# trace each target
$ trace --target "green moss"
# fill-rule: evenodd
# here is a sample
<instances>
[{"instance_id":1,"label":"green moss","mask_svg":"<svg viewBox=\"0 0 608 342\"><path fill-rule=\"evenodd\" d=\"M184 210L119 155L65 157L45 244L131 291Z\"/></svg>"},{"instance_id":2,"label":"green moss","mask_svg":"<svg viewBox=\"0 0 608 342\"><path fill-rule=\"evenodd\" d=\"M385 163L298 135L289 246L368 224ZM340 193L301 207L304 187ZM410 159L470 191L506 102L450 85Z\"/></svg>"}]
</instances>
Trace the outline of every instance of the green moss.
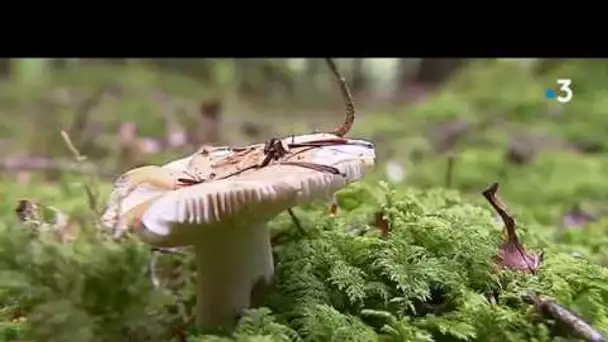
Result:
<instances>
[{"instance_id":1,"label":"green moss","mask_svg":"<svg viewBox=\"0 0 608 342\"><path fill-rule=\"evenodd\" d=\"M533 290L550 296L579 313L600 329L607 329L603 304L608 298L608 271L595 263L567 255L562 246L554 250L549 242L528 229L534 222L525 222L521 236L530 249L544 248L548 255L539 275L531 276L496 271L493 261L499 247L501 231L488 208L475 205L461 198L457 192L441 190L396 190L384 185L367 184L340 192L341 201L350 204L350 210L331 218L324 215L325 207L308 208L305 213L307 235L301 238L289 221L279 220L274 228L287 233L288 241L276 247L276 283L263 308L247 312L232 336L236 341L384 341L403 340L426 341L485 341L491 336L494 341L520 340L549 341L550 326L533 320L531 308L520 300L520 295ZM86 235L72 245L60 245L35 238L16 227L4 227L0 235L1 299L5 305L17 305L28 314L28 324L24 336L51 341L118 341L126 330L135 336L155 334L158 339L168 333L160 315L169 303L162 293L152 289L145 274L150 252L137 242L118 243ZM367 222L369 211L384 210L392 230L387 238L382 238L374 228L363 223L366 234L353 233L352 222ZM483 294L501 289L498 304L490 304ZM221 337L198 334L192 341L221 341ZM581 244L571 237L561 239L564 244ZM5 334L11 334L16 325L5 327Z\"/></svg>"}]
</instances>

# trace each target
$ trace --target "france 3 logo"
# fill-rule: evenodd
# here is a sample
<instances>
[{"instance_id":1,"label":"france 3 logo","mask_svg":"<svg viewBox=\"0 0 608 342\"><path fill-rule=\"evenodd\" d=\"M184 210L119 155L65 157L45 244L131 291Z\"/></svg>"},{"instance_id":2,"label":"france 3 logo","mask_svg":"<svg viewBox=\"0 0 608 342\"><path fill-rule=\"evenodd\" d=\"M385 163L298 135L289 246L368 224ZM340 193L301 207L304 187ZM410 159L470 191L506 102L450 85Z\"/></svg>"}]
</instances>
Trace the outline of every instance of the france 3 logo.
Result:
<instances>
[{"instance_id":1,"label":"france 3 logo","mask_svg":"<svg viewBox=\"0 0 608 342\"><path fill-rule=\"evenodd\" d=\"M549 99L555 99L561 103L567 103L571 101L573 97L572 83L572 79L557 79L556 83L559 86L555 89L550 88L546 92L546 97Z\"/></svg>"}]
</instances>

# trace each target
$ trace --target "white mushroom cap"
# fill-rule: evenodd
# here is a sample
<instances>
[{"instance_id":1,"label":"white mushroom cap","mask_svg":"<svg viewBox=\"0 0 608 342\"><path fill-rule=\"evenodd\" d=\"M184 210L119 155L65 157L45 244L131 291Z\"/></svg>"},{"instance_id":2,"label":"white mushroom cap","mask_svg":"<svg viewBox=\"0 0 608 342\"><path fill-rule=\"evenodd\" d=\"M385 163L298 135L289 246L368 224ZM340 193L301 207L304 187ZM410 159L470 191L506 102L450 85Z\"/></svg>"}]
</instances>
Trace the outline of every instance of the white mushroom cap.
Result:
<instances>
[{"instance_id":1,"label":"white mushroom cap","mask_svg":"<svg viewBox=\"0 0 608 342\"><path fill-rule=\"evenodd\" d=\"M309 202L315 199L328 198L336 191L350 183L361 179L366 171L373 167L375 158L374 145L367 141L347 139L348 143L311 148L298 148L297 153L286 156L284 160L319 164L334 167L343 174L336 174L293 165L271 164L262 168L248 171L224 179L212 180L174 190L163 190L146 185L142 185L126 197L120 211L124 215L127 211L145 203L141 210L142 238L150 244L165 247L189 245L201 238L201 233L208 229L230 229L230 226L267 221L289 207ZM285 143L302 143L327 139L338 139L334 134L312 134L285 138ZM193 156L164 165L163 169L171 170L173 177L192 166ZM221 148L218 153L231 154ZM264 145L254 145L260 150Z\"/></svg>"}]
</instances>

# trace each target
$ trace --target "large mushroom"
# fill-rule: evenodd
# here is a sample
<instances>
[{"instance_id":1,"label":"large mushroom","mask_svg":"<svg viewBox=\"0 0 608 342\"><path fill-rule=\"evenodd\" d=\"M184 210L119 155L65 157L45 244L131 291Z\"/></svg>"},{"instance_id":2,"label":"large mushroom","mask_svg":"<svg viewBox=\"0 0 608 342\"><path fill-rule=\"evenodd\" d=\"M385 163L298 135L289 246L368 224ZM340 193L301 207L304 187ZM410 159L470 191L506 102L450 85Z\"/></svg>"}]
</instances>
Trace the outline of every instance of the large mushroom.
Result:
<instances>
[{"instance_id":1,"label":"large mushroom","mask_svg":"<svg viewBox=\"0 0 608 342\"><path fill-rule=\"evenodd\" d=\"M250 306L250 295L253 288L270 282L274 270L267 222L281 212L296 205L322 198L330 198L335 191L354 181L361 179L365 171L374 164L374 149L372 144L364 141L345 139L336 140L336 135L314 134L279 140L286 146L294 146L279 160L262 167L254 167L265 159L263 145L255 145L237 152L227 148L213 148L158 168L147 167L129 172L118 181L115 194L122 193L122 201L117 196L105 214L106 222L118 223L119 230L133 227L142 240L156 247L194 246L198 273L197 298L197 323L202 324L228 324L233 322L237 314ZM332 141L332 144L313 146L320 141ZM171 180L171 183L161 183L160 179ZM117 222L112 222L112 217L118 218Z\"/></svg>"},{"instance_id":2,"label":"large mushroom","mask_svg":"<svg viewBox=\"0 0 608 342\"><path fill-rule=\"evenodd\" d=\"M281 212L294 206L323 198L330 198L334 192L352 182L360 179L375 163L374 145L366 141L342 138L351 127L354 117L354 110L347 87L332 62L327 60L338 80L347 103L347 120L332 133L311 134L270 140L265 144L257 144L241 148L221 147L204 147L192 156L163 165L138 168L125 173L116 183L108 208L101 219L121 232L131 228L147 243L155 247L194 246L197 266L197 323L204 325L232 325L241 311L250 307L252 291L270 282L274 272L269 232L265 224Z\"/></svg>"}]
</instances>

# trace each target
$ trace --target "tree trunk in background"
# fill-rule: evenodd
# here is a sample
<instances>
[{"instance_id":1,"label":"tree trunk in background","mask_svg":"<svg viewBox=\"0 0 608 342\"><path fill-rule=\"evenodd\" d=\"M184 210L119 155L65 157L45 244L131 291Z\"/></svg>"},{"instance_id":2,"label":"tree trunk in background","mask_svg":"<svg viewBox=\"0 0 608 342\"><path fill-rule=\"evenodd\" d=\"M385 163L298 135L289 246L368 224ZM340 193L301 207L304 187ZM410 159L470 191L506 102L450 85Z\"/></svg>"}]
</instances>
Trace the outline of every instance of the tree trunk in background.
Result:
<instances>
[{"instance_id":1,"label":"tree trunk in background","mask_svg":"<svg viewBox=\"0 0 608 342\"><path fill-rule=\"evenodd\" d=\"M129 59L125 58L113 58L107 59L109 58L105 58L101 60L104 64L111 65L118 65L120 66L125 65L129 63Z\"/></svg>"},{"instance_id":2,"label":"tree trunk in background","mask_svg":"<svg viewBox=\"0 0 608 342\"><path fill-rule=\"evenodd\" d=\"M428 91L438 86L449 78L464 63L465 59L441 58L424 58L418 63L412 59L401 59L399 66L399 76L396 87L396 101L415 101L425 97Z\"/></svg>"},{"instance_id":3,"label":"tree trunk in background","mask_svg":"<svg viewBox=\"0 0 608 342\"><path fill-rule=\"evenodd\" d=\"M165 58L163 59L151 59L147 62L164 70L176 72L183 75L196 78L204 82L211 82L214 76L214 61L209 59L193 58Z\"/></svg>"},{"instance_id":4,"label":"tree trunk in background","mask_svg":"<svg viewBox=\"0 0 608 342\"><path fill-rule=\"evenodd\" d=\"M420 66L419 59L405 58L400 59L397 69L398 76L394 90L394 100L398 102L403 101L407 101L418 98L420 89L420 94L425 93L414 81L417 71Z\"/></svg>"},{"instance_id":5,"label":"tree trunk in background","mask_svg":"<svg viewBox=\"0 0 608 342\"><path fill-rule=\"evenodd\" d=\"M294 91L294 81L286 59L282 58L280 59L272 59L268 61L262 61L261 70L263 76L265 92L267 96L274 94L278 94L283 97L293 101Z\"/></svg>"},{"instance_id":6,"label":"tree trunk in background","mask_svg":"<svg viewBox=\"0 0 608 342\"><path fill-rule=\"evenodd\" d=\"M8 76L10 73L11 66L10 63L10 59L8 58L1 58L0 61L0 76Z\"/></svg>"},{"instance_id":7,"label":"tree trunk in background","mask_svg":"<svg viewBox=\"0 0 608 342\"><path fill-rule=\"evenodd\" d=\"M425 86L436 87L452 75L463 63L464 59L446 58L424 58L421 62L416 75L414 81Z\"/></svg>"},{"instance_id":8,"label":"tree trunk in background","mask_svg":"<svg viewBox=\"0 0 608 342\"><path fill-rule=\"evenodd\" d=\"M199 140L198 145L208 144L209 145L217 145L220 140L220 124L222 108L222 104L220 100L209 100L201 103L200 108L201 119L202 119L198 136Z\"/></svg>"},{"instance_id":9,"label":"tree trunk in background","mask_svg":"<svg viewBox=\"0 0 608 342\"><path fill-rule=\"evenodd\" d=\"M313 97L317 97L319 94L319 76L321 72L323 65L322 59L318 58L307 58L305 63L304 76L301 82L305 83L304 87L301 86L300 89L305 89L305 92L300 92L300 96L304 99Z\"/></svg>"},{"instance_id":10,"label":"tree trunk in background","mask_svg":"<svg viewBox=\"0 0 608 342\"><path fill-rule=\"evenodd\" d=\"M321 63L321 60L317 58L307 58L305 63L305 74L307 81L310 85L314 85L316 82L317 76L319 75Z\"/></svg>"},{"instance_id":11,"label":"tree trunk in background","mask_svg":"<svg viewBox=\"0 0 608 342\"><path fill-rule=\"evenodd\" d=\"M319 91L317 85L319 82L319 76L321 68L320 58L305 58L303 69L297 82L297 94L298 104L306 108L310 103L309 99L318 97Z\"/></svg>"},{"instance_id":12,"label":"tree trunk in background","mask_svg":"<svg viewBox=\"0 0 608 342\"><path fill-rule=\"evenodd\" d=\"M238 59L236 63L236 71L239 84L238 88L241 95L248 97L252 100L265 102L280 99L282 100L287 99L292 100L294 92L294 84L292 74L286 59L273 59L269 60L255 58L257 59Z\"/></svg>"},{"instance_id":13,"label":"tree trunk in background","mask_svg":"<svg viewBox=\"0 0 608 342\"><path fill-rule=\"evenodd\" d=\"M415 69L418 67L414 64L417 64L416 60L409 58L401 58L397 67L398 77L396 87L397 92L400 93L404 92L412 82L413 75L415 75Z\"/></svg>"},{"instance_id":14,"label":"tree trunk in background","mask_svg":"<svg viewBox=\"0 0 608 342\"><path fill-rule=\"evenodd\" d=\"M535 69L536 74L541 75L552 72L554 70L562 65L566 62L567 62L567 59L562 59L557 58L553 59L540 59L537 63L534 69Z\"/></svg>"},{"instance_id":15,"label":"tree trunk in background","mask_svg":"<svg viewBox=\"0 0 608 342\"><path fill-rule=\"evenodd\" d=\"M68 64L67 60L62 58L55 58L57 59L53 59L50 61L51 67L54 70L62 70L66 68Z\"/></svg>"},{"instance_id":16,"label":"tree trunk in background","mask_svg":"<svg viewBox=\"0 0 608 342\"><path fill-rule=\"evenodd\" d=\"M351 84L354 95L359 94L365 90L366 82L366 77L363 66L364 66L364 59L360 58L356 58L353 60L352 73L352 79Z\"/></svg>"},{"instance_id":17,"label":"tree trunk in background","mask_svg":"<svg viewBox=\"0 0 608 342\"><path fill-rule=\"evenodd\" d=\"M239 59L235 59L236 78L238 83L237 88L237 92L241 95L248 97L253 94L254 86L251 80L252 72L252 60L245 58L241 58Z\"/></svg>"},{"instance_id":18,"label":"tree trunk in background","mask_svg":"<svg viewBox=\"0 0 608 342\"><path fill-rule=\"evenodd\" d=\"M51 68L50 59L42 58L18 58L10 60L10 78L21 85L28 86L44 84L49 81Z\"/></svg>"}]
</instances>

